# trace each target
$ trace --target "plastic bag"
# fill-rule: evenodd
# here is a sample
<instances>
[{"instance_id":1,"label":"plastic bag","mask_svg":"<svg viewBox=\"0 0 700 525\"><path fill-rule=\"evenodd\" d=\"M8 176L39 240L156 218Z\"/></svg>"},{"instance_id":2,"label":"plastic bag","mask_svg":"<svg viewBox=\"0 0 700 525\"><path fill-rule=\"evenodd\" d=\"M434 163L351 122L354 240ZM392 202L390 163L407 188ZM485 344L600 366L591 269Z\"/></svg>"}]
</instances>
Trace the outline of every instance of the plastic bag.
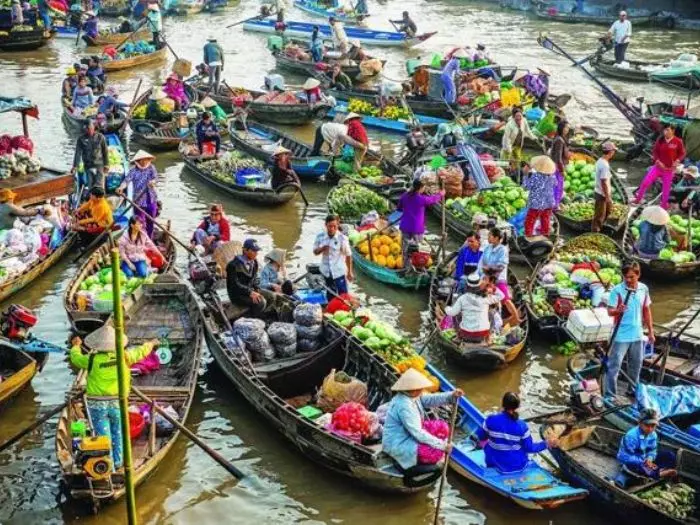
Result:
<instances>
[{"instance_id":1,"label":"plastic bag","mask_svg":"<svg viewBox=\"0 0 700 525\"><path fill-rule=\"evenodd\" d=\"M296 327L293 323L274 322L268 327L267 332L271 341L276 347L281 346L296 345L297 339L297 334Z\"/></svg>"},{"instance_id":2,"label":"plastic bag","mask_svg":"<svg viewBox=\"0 0 700 525\"><path fill-rule=\"evenodd\" d=\"M160 414L156 412L156 419L155 423L156 427L156 436L161 437L170 435L174 430L174 425L171 423ZM175 409L171 405L167 405L163 410L171 417L177 421L179 419L179 415Z\"/></svg>"},{"instance_id":3,"label":"plastic bag","mask_svg":"<svg viewBox=\"0 0 700 525\"><path fill-rule=\"evenodd\" d=\"M259 319L247 318L243 317L234 322L233 327L234 335L240 338L243 342L247 344L261 338L264 333L265 335L265 322Z\"/></svg>"},{"instance_id":4,"label":"plastic bag","mask_svg":"<svg viewBox=\"0 0 700 525\"><path fill-rule=\"evenodd\" d=\"M316 406L326 412L333 412L341 405L345 403L352 402L358 403L362 405L366 405L367 397L367 385L363 382L355 378L349 376L343 372L336 373L334 368L325 378L318 394Z\"/></svg>"},{"instance_id":5,"label":"plastic bag","mask_svg":"<svg viewBox=\"0 0 700 525\"><path fill-rule=\"evenodd\" d=\"M317 339L299 338L297 341L297 351L302 352L310 352L315 351L321 347L321 340Z\"/></svg>"},{"instance_id":6,"label":"plastic bag","mask_svg":"<svg viewBox=\"0 0 700 525\"><path fill-rule=\"evenodd\" d=\"M274 359L275 355L275 351L270 341L268 334L263 331L261 336L257 339L246 343L246 347L250 352L254 362L265 362Z\"/></svg>"},{"instance_id":7,"label":"plastic bag","mask_svg":"<svg viewBox=\"0 0 700 525\"><path fill-rule=\"evenodd\" d=\"M296 342L286 345L275 345L274 347L275 355L279 358L286 358L295 356L297 352L297 343Z\"/></svg>"},{"instance_id":8,"label":"plastic bag","mask_svg":"<svg viewBox=\"0 0 700 525\"><path fill-rule=\"evenodd\" d=\"M300 325L296 325L296 329L297 337L305 339L316 340L322 336L323 332L323 325L305 326Z\"/></svg>"},{"instance_id":9,"label":"plastic bag","mask_svg":"<svg viewBox=\"0 0 700 525\"><path fill-rule=\"evenodd\" d=\"M438 464L444 457L444 452L422 443L418 444L417 459L419 464ZM430 434L442 440L446 440L449 435L449 425L443 420L438 419L436 420L425 420L423 424L423 429Z\"/></svg>"},{"instance_id":10,"label":"plastic bag","mask_svg":"<svg viewBox=\"0 0 700 525\"><path fill-rule=\"evenodd\" d=\"M297 325L308 326L321 325L323 318L323 311L321 306L317 304L309 304L305 303L297 306L294 311L294 320Z\"/></svg>"}]
</instances>

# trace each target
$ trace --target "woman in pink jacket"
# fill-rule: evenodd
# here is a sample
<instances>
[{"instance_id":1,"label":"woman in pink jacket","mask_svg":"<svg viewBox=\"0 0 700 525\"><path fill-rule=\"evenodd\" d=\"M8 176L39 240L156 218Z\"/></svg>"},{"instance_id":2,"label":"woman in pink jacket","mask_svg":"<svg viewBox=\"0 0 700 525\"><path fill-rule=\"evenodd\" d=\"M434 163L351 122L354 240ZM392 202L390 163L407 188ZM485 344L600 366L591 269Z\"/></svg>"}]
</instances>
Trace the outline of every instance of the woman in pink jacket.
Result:
<instances>
[{"instance_id":1,"label":"woman in pink jacket","mask_svg":"<svg viewBox=\"0 0 700 525\"><path fill-rule=\"evenodd\" d=\"M135 277L146 278L149 273L149 258L146 251L152 250L158 253L158 249L142 228L141 220L137 216L132 216L129 221L128 230L120 239L118 244L121 260L121 269L128 278Z\"/></svg>"}]
</instances>

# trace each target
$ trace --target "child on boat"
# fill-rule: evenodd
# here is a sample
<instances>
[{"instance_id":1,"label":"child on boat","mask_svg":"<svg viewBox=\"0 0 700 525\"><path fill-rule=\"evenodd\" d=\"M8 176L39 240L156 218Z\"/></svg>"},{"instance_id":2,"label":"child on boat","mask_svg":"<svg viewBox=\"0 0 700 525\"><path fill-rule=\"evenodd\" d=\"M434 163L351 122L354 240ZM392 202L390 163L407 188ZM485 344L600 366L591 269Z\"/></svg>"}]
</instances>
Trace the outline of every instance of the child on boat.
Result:
<instances>
[{"instance_id":1,"label":"child on boat","mask_svg":"<svg viewBox=\"0 0 700 525\"><path fill-rule=\"evenodd\" d=\"M491 324L489 318L489 308L493 305L499 305L504 298L503 293L495 287L489 288L489 283L487 279L481 279L477 273L472 273L467 278L465 293L458 298L453 305L445 307L445 313L453 317L461 315L459 330L459 335L465 342L474 343L488 343L491 332Z\"/></svg>"},{"instance_id":2,"label":"child on boat","mask_svg":"<svg viewBox=\"0 0 700 525\"><path fill-rule=\"evenodd\" d=\"M617 455L618 460L625 469L635 474L654 479L674 477L678 474L673 467L675 458L671 457L667 454L658 454L658 439L656 429L659 423L658 413L653 409L647 409L642 412L638 425L627 432L621 440Z\"/></svg>"}]
</instances>

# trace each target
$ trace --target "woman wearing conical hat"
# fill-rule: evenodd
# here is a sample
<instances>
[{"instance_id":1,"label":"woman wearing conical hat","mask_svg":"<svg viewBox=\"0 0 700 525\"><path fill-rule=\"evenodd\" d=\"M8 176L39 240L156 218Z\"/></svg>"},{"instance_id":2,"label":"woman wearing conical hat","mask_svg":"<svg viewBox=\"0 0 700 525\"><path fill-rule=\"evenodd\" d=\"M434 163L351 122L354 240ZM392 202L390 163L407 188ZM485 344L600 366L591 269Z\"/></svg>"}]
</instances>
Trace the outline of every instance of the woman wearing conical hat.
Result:
<instances>
[{"instance_id":1,"label":"woman wearing conical hat","mask_svg":"<svg viewBox=\"0 0 700 525\"><path fill-rule=\"evenodd\" d=\"M128 172L117 192L121 193L126 190L129 184L132 183L132 193L134 201L140 209L134 209L134 215L140 218L146 228L146 232L149 238L153 238L154 224L147 216L155 217L158 212L158 205L157 194L155 190L155 184L158 179L158 171L152 163L156 157L143 150L139 150L132 159L134 165Z\"/></svg>"}]
</instances>

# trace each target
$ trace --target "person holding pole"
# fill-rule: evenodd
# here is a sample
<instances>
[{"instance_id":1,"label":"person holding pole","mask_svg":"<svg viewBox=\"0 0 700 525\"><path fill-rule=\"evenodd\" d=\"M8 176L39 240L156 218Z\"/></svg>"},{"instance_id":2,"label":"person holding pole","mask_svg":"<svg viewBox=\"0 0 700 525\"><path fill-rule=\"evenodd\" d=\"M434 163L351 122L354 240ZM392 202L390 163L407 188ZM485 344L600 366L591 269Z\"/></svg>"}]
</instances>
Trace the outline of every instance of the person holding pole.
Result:
<instances>
[{"instance_id":1,"label":"person holding pole","mask_svg":"<svg viewBox=\"0 0 700 525\"><path fill-rule=\"evenodd\" d=\"M203 49L203 59L208 68L209 80L209 87L216 95L219 91L219 87L221 79L221 73L224 68L224 53L222 47L217 41L216 37L210 35Z\"/></svg>"},{"instance_id":2,"label":"person holding pole","mask_svg":"<svg viewBox=\"0 0 700 525\"><path fill-rule=\"evenodd\" d=\"M613 288L610 293L608 309L609 315L615 318L617 325L608 360L608 365L604 380L604 395L609 396L617 396L617 380L624 357L629 353L628 360L628 379L632 382L628 387L633 393L639 379L643 361L644 341L643 325L647 327L649 343L653 344L655 340L654 328L651 310L651 300L647 286L640 282L640 264L634 261L625 263L622 268L623 282Z\"/></svg>"},{"instance_id":3,"label":"person holding pole","mask_svg":"<svg viewBox=\"0 0 700 525\"><path fill-rule=\"evenodd\" d=\"M95 435L109 437L111 442L111 456L114 472L122 467L122 435L118 397L119 391L116 354L115 329L110 325L106 325L87 336L85 343L91 353L83 353L81 337L74 337L71 342L70 361L75 367L88 371L86 387L87 407ZM159 341L155 339L125 351L124 355L127 366L139 362L157 348ZM130 388L130 377L127 373L126 378L127 392ZM128 341L124 334L123 339L125 347Z\"/></svg>"},{"instance_id":4,"label":"person holding pole","mask_svg":"<svg viewBox=\"0 0 700 525\"><path fill-rule=\"evenodd\" d=\"M627 19L627 15L626 11L620 11L618 20L613 23L608 31L608 37L612 39L614 46L615 60L616 64L620 64L625 61L625 56L632 32L631 22Z\"/></svg>"},{"instance_id":5,"label":"person holding pole","mask_svg":"<svg viewBox=\"0 0 700 525\"><path fill-rule=\"evenodd\" d=\"M152 33L152 41L154 46L158 49L162 48L161 35L163 29L162 24L162 17L158 3L149 3L147 12L145 15L147 24Z\"/></svg>"},{"instance_id":6,"label":"person holding pole","mask_svg":"<svg viewBox=\"0 0 700 525\"><path fill-rule=\"evenodd\" d=\"M158 179L158 171L152 163L156 157L143 150L138 150L131 161L135 164L128 172L119 188L117 190L117 194L122 194L127 188L130 183L133 185L133 193L136 204L141 208L134 211L134 216L139 217L146 228L146 232L149 238L153 239L154 226L153 222L148 216L155 217L158 212L158 201L155 189L155 184Z\"/></svg>"},{"instance_id":7,"label":"person holding pole","mask_svg":"<svg viewBox=\"0 0 700 525\"><path fill-rule=\"evenodd\" d=\"M445 193L444 189L432 195L425 195L425 190L424 185L421 179L414 179L411 189L404 193L400 198L396 209L403 212L400 220L399 227L401 235L402 254L404 265L408 266L413 249L417 250L420 244L423 240L426 225L425 212L427 208L440 202L444 199Z\"/></svg>"}]
</instances>

